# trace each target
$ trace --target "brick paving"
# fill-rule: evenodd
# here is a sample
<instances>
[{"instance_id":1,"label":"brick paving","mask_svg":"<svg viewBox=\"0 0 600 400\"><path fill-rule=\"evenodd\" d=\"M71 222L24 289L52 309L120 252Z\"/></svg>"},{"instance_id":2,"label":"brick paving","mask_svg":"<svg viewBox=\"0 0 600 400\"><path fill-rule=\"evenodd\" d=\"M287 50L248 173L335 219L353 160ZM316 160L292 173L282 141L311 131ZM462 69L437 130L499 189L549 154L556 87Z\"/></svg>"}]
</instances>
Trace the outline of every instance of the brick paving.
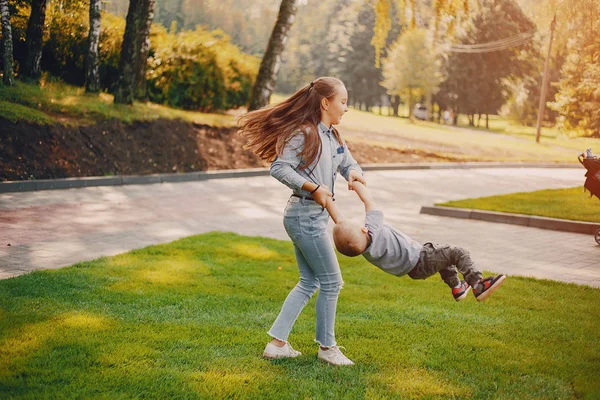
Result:
<instances>
[{"instance_id":1,"label":"brick paving","mask_svg":"<svg viewBox=\"0 0 600 400\"><path fill-rule=\"evenodd\" d=\"M217 179L197 182L97 187L64 190L0 194L0 278L9 278L40 269L54 269L82 261L115 254L196 234L217 230L289 240L282 226L282 214L290 191L271 177ZM419 214L420 206L448 200L551 188L582 186L584 169L495 168L491 169L464 169L373 171L367 173L368 184L388 222L420 241L433 241L466 247L482 269L512 275L529 276L600 287L600 248L590 235L543 230L534 228ZM353 193L347 191L344 180L340 178L336 184L336 198L346 214L361 219L364 215L362 205Z\"/></svg>"}]
</instances>

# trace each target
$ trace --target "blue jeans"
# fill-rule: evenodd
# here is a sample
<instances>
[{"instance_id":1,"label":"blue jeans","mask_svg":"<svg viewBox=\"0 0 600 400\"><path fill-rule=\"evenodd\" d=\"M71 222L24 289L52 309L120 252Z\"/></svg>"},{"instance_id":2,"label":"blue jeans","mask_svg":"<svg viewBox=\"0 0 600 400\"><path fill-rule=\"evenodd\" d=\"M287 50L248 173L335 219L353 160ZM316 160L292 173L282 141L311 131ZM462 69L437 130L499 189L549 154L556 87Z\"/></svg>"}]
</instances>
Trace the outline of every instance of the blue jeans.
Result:
<instances>
[{"instance_id":1,"label":"blue jeans","mask_svg":"<svg viewBox=\"0 0 600 400\"><path fill-rule=\"evenodd\" d=\"M300 280L288 295L277 318L268 333L273 337L286 342L298 315L318 288L319 290L316 305L316 336L315 341L325 348L336 345L334 329L337 301L343 282L339 265L330 239L326 231L329 215L327 211L313 201L291 197L284 213L284 226L293 243L297 262L300 274Z\"/></svg>"}]
</instances>

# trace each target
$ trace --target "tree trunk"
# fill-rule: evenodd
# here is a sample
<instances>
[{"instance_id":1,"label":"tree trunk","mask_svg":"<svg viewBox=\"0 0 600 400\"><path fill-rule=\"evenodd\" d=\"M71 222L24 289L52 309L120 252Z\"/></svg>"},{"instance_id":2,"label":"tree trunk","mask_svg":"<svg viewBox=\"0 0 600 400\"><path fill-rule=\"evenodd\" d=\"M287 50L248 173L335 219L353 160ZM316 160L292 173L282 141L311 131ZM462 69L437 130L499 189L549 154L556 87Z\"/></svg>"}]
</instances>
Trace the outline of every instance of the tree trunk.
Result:
<instances>
[{"instance_id":1,"label":"tree trunk","mask_svg":"<svg viewBox=\"0 0 600 400\"><path fill-rule=\"evenodd\" d=\"M117 82L114 99L114 103L127 104L133 104L134 93L135 71L134 66L139 58L139 45L136 39L139 25L139 17L136 13L138 7L138 3L144 0L130 0L126 21L126 25L119 62Z\"/></svg>"},{"instance_id":2,"label":"tree trunk","mask_svg":"<svg viewBox=\"0 0 600 400\"><path fill-rule=\"evenodd\" d=\"M289 30L294 20L297 11L296 0L282 0L280 7L278 18L274 27L264 56L250 97L249 109L250 111L258 109L268 104L275 85L276 78L281 62L281 55L285 47L287 41Z\"/></svg>"},{"instance_id":3,"label":"tree trunk","mask_svg":"<svg viewBox=\"0 0 600 400\"><path fill-rule=\"evenodd\" d=\"M3 60L2 58L3 66L3 83L7 85L14 85L13 53L12 32L10 21L10 17L8 5L8 0L0 0L0 10L2 30L2 46Z\"/></svg>"},{"instance_id":4,"label":"tree trunk","mask_svg":"<svg viewBox=\"0 0 600 400\"><path fill-rule=\"evenodd\" d=\"M26 48L27 48L24 66L22 72L22 76L27 79L38 79L41 75L41 63L43 40L43 31L45 19L47 0L32 0L31 12L27 27L26 40Z\"/></svg>"},{"instance_id":5,"label":"tree trunk","mask_svg":"<svg viewBox=\"0 0 600 400\"><path fill-rule=\"evenodd\" d=\"M393 116L398 117L398 113L400 102L400 97L397 95L393 95L395 96L391 96L391 103L393 112Z\"/></svg>"},{"instance_id":6,"label":"tree trunk","mask_svg":"<svg viewBox=\"0 0 600 400\"><path fill-rule=\"evenodd\" d=\"M409 91L408 102L408 118L412 118L412 103L413 99L412 88L409 88L408 91Z\"/></svg>"},{"instance_id":7,"label":"tree trunk","mask_svg":"<svg viewBox=\"0 0 600 400\"><path fill-rule=\"evenodd\" d=\"M147 100L147 85L146 74L148 55L149 55L150 43L149 35L154 14L154 10L155 0L146 0L141 2L143 6L140 8L141 24L138 32L137 39L140 52L139 60L136 67L135 98L139 100Z\"/></svg>"},{"instance_id":8,"label":"tree trunk","mask_svg":"<svg viewBox=\"0 0 600 400\"><path fill-rule=\"evenodd\" d=\"M477 126L479 129L480 125L481 117L481 113L479 113L478 116Z\"/></svg>"},{"instance_id":9,"label":"tree trunk","mask_svg":"<svg viewBox=\"0 0 600 400\"><path fill-rule=\"evenodd\" d=\"M145 84L143 89L137 88L140 82L141 70L142 67L145 79L145 67L147 55L147 48L143 49L147 44L147 39L153 12L154 0L130 0L127 16L125 30L119 63L117 84L114 101L121 104L133 104L133 100L142 89L145 96Z\"/></svg>"},{"instance_id":10,"label":"tree trunk","mask_svg":"<svg viewBox=\"0 0 600 400\"><path fill-rule=\"evenodd\" d=\"M428 119L429 121L434 122L435 118L434 113L434 101L433 97L429 92L427 96L428 98L429 106Z\"/></svg>"},{"instance_id":11,"label":"tree trunk","mask_svg":"<svg viewBox=\"0 0 600 400\"><path fill-rule=\"evenodd\" d=\"M489 129L489 116L486 112L485 117L486 115L486 129Z\"/></svg>"},{"instance_id":12,"label":"tree trunk","mask_svg":"<svg viewBox=\"0 0 600 400\"><path fill-rule=\"evenodd\" d=\"M89 22L88 47L88 51L86 59L86 69L85 90L89 93L96 93L100 91L99 68L99 63L98 48L100 36L101 8L100 0L90 0Z\"/></svg>"}]
</instances>

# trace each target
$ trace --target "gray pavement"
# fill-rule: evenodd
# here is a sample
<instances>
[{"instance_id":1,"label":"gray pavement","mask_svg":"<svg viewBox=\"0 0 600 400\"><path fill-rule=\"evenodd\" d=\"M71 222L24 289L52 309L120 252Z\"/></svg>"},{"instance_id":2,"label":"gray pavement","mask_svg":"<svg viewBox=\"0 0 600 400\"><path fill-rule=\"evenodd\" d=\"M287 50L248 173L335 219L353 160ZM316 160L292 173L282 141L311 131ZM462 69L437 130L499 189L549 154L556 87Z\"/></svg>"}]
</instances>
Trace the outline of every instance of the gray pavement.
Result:
<instances>
[{"instance_id":1,"label":"gray pavement","mask_svg":"<svg viewBox=\"0 0 600 400\"><path fill-rule=\"evenodd\" d=\"M182 237L216 230L288 240L282 225L282 212L291 191L269 176L262 176L150 185L107 186L74 189L0 194L0 278L9 278L40 269L55 269L81 261L120 253L154 244L168 242ZM550 188L582 186L584 171L580 168L497 168L493 169L460 169L371 171L366 173L369 186L388 222L421 242L432 241L466 247L482 269L506 274L537 277L600 287L600 248L590 235L542 230L536 228L418 214L420 207L448 200ZM336 198L346 214L361 219L364 215L362 205L353 193L347 191L345 181L340 178L336 184Z\"/></svg>"}]
</instances>

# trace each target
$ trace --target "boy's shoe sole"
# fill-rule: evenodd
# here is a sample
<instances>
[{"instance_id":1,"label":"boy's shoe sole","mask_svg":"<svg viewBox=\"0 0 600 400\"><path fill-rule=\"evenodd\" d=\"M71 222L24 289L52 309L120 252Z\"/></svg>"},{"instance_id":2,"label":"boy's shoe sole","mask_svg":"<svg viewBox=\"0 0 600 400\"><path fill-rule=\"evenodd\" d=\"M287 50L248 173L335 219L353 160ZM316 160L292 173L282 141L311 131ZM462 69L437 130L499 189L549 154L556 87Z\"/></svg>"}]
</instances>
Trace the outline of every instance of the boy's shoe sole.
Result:
<instances>
[{"instance_id":1,"label":"boy's shoe sole","mask_svg":"<svg viewBox=\"0 0 600 400\"><path fill-rule=\"evenodd\" d=\"M456 302L464 300L467 296L468 294L471 290L471 286L469 285L467 289L463 292L463 294L458 297L455 297Z\"/></svg>"},{"instance_id":2,"label":"boy's shoe sole","mask_svg":"<svg viewBox=\"0 0 600 400\"><path fill-rule=\"evenodd\" d=\"M506 278L506 275L502 275L496 282L485 291L478 296L476 298L478 302L480 302L484 301L500 287Z\"/></svg>"}]
</instances>

